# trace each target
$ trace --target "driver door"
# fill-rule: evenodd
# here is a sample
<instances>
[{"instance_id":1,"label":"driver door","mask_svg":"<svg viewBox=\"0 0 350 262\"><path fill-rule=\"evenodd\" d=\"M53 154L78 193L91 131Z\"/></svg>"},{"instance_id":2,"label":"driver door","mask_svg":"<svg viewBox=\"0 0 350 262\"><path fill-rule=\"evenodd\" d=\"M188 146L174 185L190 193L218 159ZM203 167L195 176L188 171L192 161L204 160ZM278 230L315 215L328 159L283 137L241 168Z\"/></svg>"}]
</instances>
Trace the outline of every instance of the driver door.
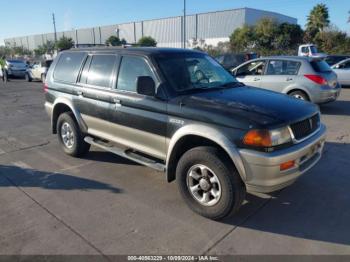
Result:
<instances>
[{"instance_id":1,"label":"driver door","mask_svg":"<svg viewBox=\"0 0 350 262\"><path fill-rule=\"evenodd\" d=\"M111 96L112 103L111 114L111 131L114 141L136 150L153 156L160 159L166 159L166 135L168 119L167 110L167 101L152 96L142 95L137 93L136 86L138 77L143 76L148 76L152 78L157 85L159 81L150 61L145 57L133 55L123 55L120 63L117 80L117 85L114 89Z\"/></svg>"},{"instance_id":2,"label":"driver door","mask_svg":"<svg viewBox=\"0 0 350 262\"><path fill-rule=\"evenodd\" d=\"M266 60L254 60L243 65L236 70L235 75L237 80L249 86L260 87L263 74L264 74L266 66Z\"/></svg>"}]
</instances>

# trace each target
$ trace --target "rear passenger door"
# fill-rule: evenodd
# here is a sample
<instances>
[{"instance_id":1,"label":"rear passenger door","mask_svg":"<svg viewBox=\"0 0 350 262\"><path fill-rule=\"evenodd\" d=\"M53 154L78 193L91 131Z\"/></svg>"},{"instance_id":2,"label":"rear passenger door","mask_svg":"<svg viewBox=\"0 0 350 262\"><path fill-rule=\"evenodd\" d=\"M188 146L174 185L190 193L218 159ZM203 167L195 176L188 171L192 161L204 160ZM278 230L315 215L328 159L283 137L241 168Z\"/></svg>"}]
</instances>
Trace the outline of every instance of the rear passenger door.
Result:
<instances>
[{"instance_id":1,"label":"rear passenger door","mask_svg":"<svg viewBox=\"0 0 350 262\"><path fill-rule=\"evenodd\" d=\"M82 117L88 128L88 133L99 137L106 138L111 135L110 122L110 111L112 106L111 93L112 86L115 82L115 74L118 57L114 54L90 54L86 60L78 81L78 85L76 89L77 101L77 107Z\"/></svg>"},{"instance_id":2,"label":"rear passenger door","mask_svg":"<svg viewBox=\"0 0 350 262\"><path fill-rule=\"evenodd\" d=\"M138 94L136 91L137 78L140 76L151 76L157 85L160 82L151 63L145 56L124 55L121 59L117 80L116 88L112 98L113 104L111 112L112 132L114 140L129 147L161 159L165 159L165 142L167 119L166 111L167 107L166 101L154 97Z\"/></svg>"},{"instance_id":3,"label":"rear passenger door","mask_svg":"<svg viewBox=\"0 0 350 262\"><path fill-rule=\"evenodd\" d=\"M262 76L264 73L266 62L266 60L255 60L245 64L236 70L235 75L237 79L237 80L249 86L260 87L261 83Z\"/></svg>"},{"instance_id":4,"label":"rear passenger door","mask_svg":"<svg viewBox=\"0 0 350 262\"><path fill-rule=\"evenodd\" d=\"M269 60L268 62L267 69L265 73L261 78L261 83L260 87L266 89L277 92L283 92L287 88L295 84L300 66L300 62L296 61L286 60L281 60L275 59L277 60Z\"/></svg>"}]
</instances>

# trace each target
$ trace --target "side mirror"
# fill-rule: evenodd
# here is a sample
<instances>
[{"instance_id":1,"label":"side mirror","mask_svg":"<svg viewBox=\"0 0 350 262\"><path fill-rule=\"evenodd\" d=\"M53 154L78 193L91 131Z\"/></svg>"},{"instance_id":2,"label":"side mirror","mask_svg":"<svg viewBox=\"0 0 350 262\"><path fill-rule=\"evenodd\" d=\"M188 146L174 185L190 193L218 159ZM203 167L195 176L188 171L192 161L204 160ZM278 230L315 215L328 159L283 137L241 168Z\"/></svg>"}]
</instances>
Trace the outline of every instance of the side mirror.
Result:
<instances>
[{"instance_id":1,"label":"side mirror","mask_svg":"<svg viewBox=\"0 0 350 262\"><path fill-rule=\"evenodd\" d=\"M153 79L149 76L139 76L137 79L137 93L140 94L148 96L155 96L155 83Z\"/></svg>"}]
</instances>

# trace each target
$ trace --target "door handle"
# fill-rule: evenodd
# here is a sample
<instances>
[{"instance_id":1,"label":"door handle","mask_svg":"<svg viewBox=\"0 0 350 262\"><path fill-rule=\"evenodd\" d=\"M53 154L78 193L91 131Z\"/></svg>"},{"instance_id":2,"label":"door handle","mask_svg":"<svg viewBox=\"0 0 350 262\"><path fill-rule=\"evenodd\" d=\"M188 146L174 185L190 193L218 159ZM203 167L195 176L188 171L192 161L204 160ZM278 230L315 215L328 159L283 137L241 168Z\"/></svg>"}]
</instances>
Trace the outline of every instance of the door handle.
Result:
<instances>
[{"instance_id":1,"label":"door handle","mask_svg":"<svg viewBox=\"0 0 350 262\"><path fill-rule=\"evenodd\" d=\"M255 76L254 81L257 81L262 80L260 78L256 77Z\"/></svg>"},{"instance_id":2,"label":"door handle","mask_svg":"<svg viewBox=\"0 0 350 262\"><path fill-rule=\"evenodd\" d=\"M83 92L81 91L77 91L77 95L79 96L83 96Z\"/></svg>"},{"instance_id":3,"label":"door handle","mask_svg":"<svg viewBox=\"0 0 350 262\"><path fill-rule=\"evenodd\" d=\"M115 103L115 109L117 109L117 108L122 106L121 101L119 98L113 98L113 102Z\"/></svg>"},{"instance_id":4,"label":"door handle","mask_svg":"<svg viewBox=\"0 0 350 262\"><path fill-rule=\"evenodd\" d=\"M113 102L117 104L121 104L121 100L117 98L113 98Z\"/></svg>"},{"instance_id":5,"label":"door handle","mask_svg":"<svg viewBox=\"0 0 350 262\"><path fill-rule=\"evenodd\" d=\"M292 81L294 79L292 78L286 78L286 81Z\"/></svg>"}]
</instances>

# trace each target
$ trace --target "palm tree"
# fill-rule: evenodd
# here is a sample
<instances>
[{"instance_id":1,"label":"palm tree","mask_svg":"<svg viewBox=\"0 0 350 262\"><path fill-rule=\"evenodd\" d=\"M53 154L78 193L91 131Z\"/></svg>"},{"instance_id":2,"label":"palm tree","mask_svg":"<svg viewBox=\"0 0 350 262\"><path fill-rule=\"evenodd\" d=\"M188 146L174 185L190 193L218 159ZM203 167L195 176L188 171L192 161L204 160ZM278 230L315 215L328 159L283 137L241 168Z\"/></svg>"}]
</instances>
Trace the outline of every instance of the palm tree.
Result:
<instances>
[{"instance_id":1,"label":"palm tree","mask_svg":"<svg viewBox=\"0 0 350 262\"><path fill-rule=\"evenodd\" d=\"M307 18L307 25L306 23L307 30L311 31L315 30L319 31L323 31L324 28L328 26L330 22L329 17L328 7L324 4L316 4L318 5L314 6Z\"/></svg>"}]
</instances>

